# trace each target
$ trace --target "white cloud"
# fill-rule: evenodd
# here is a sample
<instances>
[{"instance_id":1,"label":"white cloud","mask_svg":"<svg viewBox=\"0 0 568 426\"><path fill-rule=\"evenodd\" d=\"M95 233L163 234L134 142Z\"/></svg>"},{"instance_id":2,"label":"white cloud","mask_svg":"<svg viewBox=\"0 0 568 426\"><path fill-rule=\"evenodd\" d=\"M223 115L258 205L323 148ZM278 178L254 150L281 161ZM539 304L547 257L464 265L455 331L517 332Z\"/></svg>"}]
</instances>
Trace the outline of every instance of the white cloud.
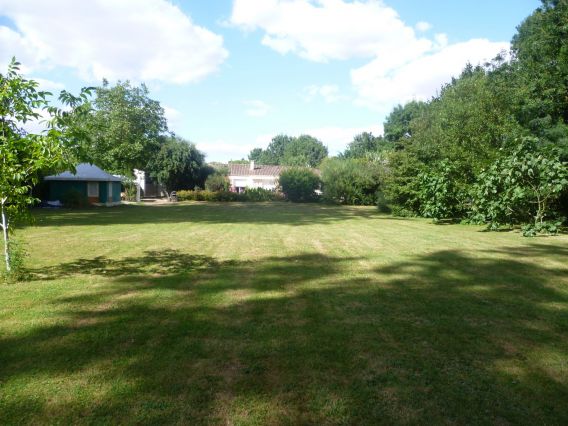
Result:
<instances>
[{"instance_id":1,"label":"white cloud","mask_svg":"<svg viewBox=\"0 0 568 426\"><path fill-rule=\"evenodd\" d=\"M230 20L231 24L249 31L257 29L264 31L263 44L283 54L294 53L309 60L321 62L354 58L370 58L380 55L385 62L394 66L430 49L433 45L430 40L417 38L413 29L402 22L396 11L377 0L371 0L350 2L338 0L235 0Z\"/></svg>"},{"instance_id":2,"label":"white cloud","mask_svg":"<svg viewBox=\"0 0 568 426\"><path fill-rule=\"evenodd\" d=\"M421 32L425 32L431 29L432 27L433 26L429 23L425 21L419 21L415 26L416 30Z\"/></svg>"},{"instance_id":3,"label":"white cloud","mask_svg":"<svg viewBox=\"0 0 568 426\"><path fill-rule=\"evenodd\" d=\"M164 115L167 120L169 130L175 132L177 128L181 125L182 117L182 113L178 110L172 107L166 105L162 105L164 111Z\"/></svg>"},{"instance_id":4,"label":"white cloud","mask_svg":"<svg viewBox=\"0 0 568 426\"><path fill-rule=\"evenodd\" d=\"M249 144L230 142L228 142L222 139L217 139L219 140L197 142L196 145L198 149L205 153L207 157L207 161L227 161L231 159L236 159L247 158L249 153L255 146Z\"/></svg>"},{"instance_id":5,"label":"white cloud","mask_svg":"<svg viewBox=\"0 0 568 426\"><path fill-rule=\"evenodd\" d=\"M323 98L326 103L333 103L345 98L339 94L339 87L336 85L310 85L304 89L304 95L303 97L306 102L310 102L319 97Z\"/></svg>"},{"instance_id":6,"label":"white cloud","mask_svg":"<svg viewBox=\"0 0 568 426\"><path fill-rule=\"evenodd\" d=\"M242 103L247 107L245 110L245 114L252 117L263 117L267 115L271 108L268 104L261 100L249 100Z\"/></svg>"},{"instance_id":7,"label":"white cloud","mask_svg":"<svg viewBox=\"0 0 568 426\"><path fill-rule=\"evenodd\" d=\"M383 134L383 125L372 124L374 125L358 127L348 127L332 126L302 129L294 132L283 132L291 136L299 136L305 134L310 135L320 140L323 144L327 146L330 155L335 155L343 151L346 147L353 139L357 135L364 132L370 132L377 136ZM256 146L266 148L275 135L271 134L263 134L256 137Z\"/></svg>"},{"instance_id":8,"label":"white cloud","mask_svg":"<svg viewBox=\"0 0 568 426\"><path fill-rule=\"evenodd\" d=\"M6 63L14 54L25 67L24 71L49 69L59 66L75 69L85 81L99 81L105 77L109 79L130 79L140 81L161 81L175 83L193 82L215 72L228 55L223 46L222 37L196 24L176 6L166 0L93 0L87 3L74 0L28 0L24 1L0 0L0 11L13 22L18 31L0 25L0 61Z\"/></svg>"},{"instance_id":9,"label":"white cloud","mask_svg":"<svg viewBox=\"0 0 568 426\"><path fill-rule=\"evenodd\" d=\"M509 47L508 43L497 43L482 39L476 39L465 42L449 45L429 55L422 55L395 70L386 70L378 58L370 63L351 72L352 82L359 95L357 103L379 110L385 114L395 103L402 103L412 100L426 100L433 96L440 87L442 83L450 81L452 76L458 76L467 62L475 65L491 59L501 51Z\"/></svg>"},{"instance_id":10,"label":"white cloud","mask_svg":"<svg viewBox=\"0 0 568 426\"><path fill-rule=\"evenodd\" d=\"M369 63L351 71L351 81L357 93L356 104L366 106L386 114L395 104L414 99L426 99L434 95L441 85L460 73L468 61L474 64L490 59L503 50L509 47L508 43L477 39L451 44L446 34L439 33L430 38L418 36L417 32L427 32L432 26L428 22L419 21L414 28L405 24L394 10L378 0L234 0L230 23L247 31L260 30L264 32L262 43L283 54L295 54L308 60L321 62L357 58L370 59ZM314 99L320 89L315 85L307 91L306 99Z\"/></svg>"},{"instance_id":11,"label":"white cloud","mask_svg":"<svg viewBox=\"0 0 568 426\"><path fill-rule=\"evenodd\" d=\"M38 89L42 91L47 91L52 92L55 96L59 91L64 90L65 87L64 84L50 80L42 78L34 77L30 77L30 80L33 80L37 82L39 86Z\"/></svg>"}]
</instances>

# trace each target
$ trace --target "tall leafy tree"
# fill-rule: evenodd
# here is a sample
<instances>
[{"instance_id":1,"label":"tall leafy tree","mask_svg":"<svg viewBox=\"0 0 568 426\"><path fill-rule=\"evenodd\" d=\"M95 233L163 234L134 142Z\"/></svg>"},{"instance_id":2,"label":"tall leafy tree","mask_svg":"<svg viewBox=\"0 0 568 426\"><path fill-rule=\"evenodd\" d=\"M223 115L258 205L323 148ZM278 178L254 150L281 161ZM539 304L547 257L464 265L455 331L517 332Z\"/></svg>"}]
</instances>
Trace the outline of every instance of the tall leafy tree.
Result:
<instances>
[{"instance_id":1,"label":"tall leafy tree","mask_svg":"<svg viewBox=\"0 0 568 426\"><path fill-rule=\"evenodd\" d=\"M132 85L127 81L118 83L113 87L105 80L101 87L96 88L95 92L96 96L92 104L93 112L87 119L81 118L76 121L76 126L90 137L81 146L80 155L82 160L94 163L107 170L117 173L131 175L134 168L145 169L149 161L159 152L161 143L168 130L164 111L159 102L150 98L148 88L143 84L137 87Z\"/></svg>"},{"instance_id":2,"label":"tall leafy tree","mask_svg":"<svg viewBox=\"0 0 568 426\"><path fill-rule=\"evenodd\" d=\"M189 189L193 189L197 186L203 187L206 178L208 173L203 172L206 167L204 161L205 157L203 153L198 150L195 145L178 137L173 136L165 138L158 153L151 159L147 166L147 169L151 177L157 180L160 184L164 186L169 193L174 190ZM214 171L211 168L210 173Z\"/></svg>"},{"instance_id":3,"label":"tall leafy tree","mask_svg":"<svg viewBox=\"0 0 568 426\"><path fill-rule=\"evenodd\" d=\"M266 149L256 148L251 151L248 158L260 164L297 166L304 167L317 167L321 162L328 155L328 151L321 141L309 135L302 135L298 137L293 137L281 134L274 137Z\"/></svg>"},{"instance_id":4,"label":"tall leafy tree","mask_svg":"<svg viewBox=\"0 0 568 426\"><path fill-rule=\"evenodd\" d=\"M309 135L302 135L298 137L292 138L286 146L285 146L283 155L280 161L280 164L284 165L316 168L328 154L328 150L321 141Z\"/></svg>"},{"instance_id":5,"label":"tall leafy tree","mask_svg":"<svg viewBox=\"0 0 568 426\"><path fill-rule=\"evenodd\" d=\"M351 141L345 150L340 156L342 158L364 158L372 157L382 152L390 150L394 148L394 143L388 141L382 136L375 136L369 132L364 132L355 136L352 142Z\"/></svg>"},{"instance_id":6,"label":"tall leafy tree","mask_svg":"<svg viewBox=\"0 0 568 426\"><path fill-rule=\"evenodd\" d=\"M412 136L411 122L422 114L427 107L427 104L421 101L412 101L402 105L397 105L387 117L384 123L384 137L388 143L399 145L405 140Z\"/></svg>"}]
</instances>

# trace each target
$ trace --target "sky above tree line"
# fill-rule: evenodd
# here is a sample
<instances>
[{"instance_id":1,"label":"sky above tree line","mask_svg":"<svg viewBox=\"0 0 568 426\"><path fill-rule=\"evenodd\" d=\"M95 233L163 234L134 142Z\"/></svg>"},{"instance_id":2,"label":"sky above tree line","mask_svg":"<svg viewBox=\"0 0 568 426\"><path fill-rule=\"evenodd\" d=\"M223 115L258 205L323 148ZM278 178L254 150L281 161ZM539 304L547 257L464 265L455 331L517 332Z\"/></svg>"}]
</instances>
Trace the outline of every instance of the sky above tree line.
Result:
<instances>
[{"instance_id":1,"label":"sky above tree line","mask_svg":"<svg viewBox=\"0 0 568 426\"><path fill-rule=\"evenodd\" d=\"M208 162L244 158L253 147L266 147L273 136L282 133L292 135L311 134L328 146L331 154L342 151L355 135L364 131L381 134L384 119L395 105L411 100L426 100L434 96L441 85L460 73L466 63L483 63L507 48L517 26L541 3L537 0L483 0L469 1L439 0L428 2L417 0L215 0L94 0L87 2L72 0L0 0L0 61L4 72L11 57L16 55L26 76L39 82L42 89L57 92L62 89L77 92L83 86L101 84L103 77L110 81L129 80L136 84L146 82L153 99L159 100L165 110L171 131L195 143L207 156Z\"/></svg>"}]
</instances>

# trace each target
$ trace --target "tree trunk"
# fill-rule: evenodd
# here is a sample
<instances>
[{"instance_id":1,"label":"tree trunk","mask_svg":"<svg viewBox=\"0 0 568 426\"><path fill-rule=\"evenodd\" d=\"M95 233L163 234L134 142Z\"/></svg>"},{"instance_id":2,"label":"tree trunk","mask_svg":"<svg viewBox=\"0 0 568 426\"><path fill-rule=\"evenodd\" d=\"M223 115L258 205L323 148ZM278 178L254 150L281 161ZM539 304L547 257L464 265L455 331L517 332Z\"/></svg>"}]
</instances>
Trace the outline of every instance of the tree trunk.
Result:
<instances>
[{"instance_id":1,"label":"tree trunk","mask_svg":"<svg viewBox=\"0 0 568 426\"><path fill-rule=\"evenodd\" d=\"M1 225L3 234L4 248L4 252L6 267L6 272L10 272L11 269L10 264L9 243L8 234L8 223L4 208L4 202L2 202L1 209L1 217L2 221Z\"/></svg>"}]
</instances>

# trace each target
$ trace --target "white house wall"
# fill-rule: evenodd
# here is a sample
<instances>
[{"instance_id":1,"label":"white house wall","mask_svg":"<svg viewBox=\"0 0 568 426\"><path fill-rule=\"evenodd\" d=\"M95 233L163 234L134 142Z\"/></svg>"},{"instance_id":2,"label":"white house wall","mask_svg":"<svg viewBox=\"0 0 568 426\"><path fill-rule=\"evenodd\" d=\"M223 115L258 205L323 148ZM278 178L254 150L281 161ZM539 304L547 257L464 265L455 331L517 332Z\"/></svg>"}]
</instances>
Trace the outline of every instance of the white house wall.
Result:
<instances>
[{"instance_id":1,"label":"white house wall","mask_svg":"<svg viewBox=\"0 0 568 426\"><path fill-rule=\"evenodd\" d=\"M278 178L273 176L253 175L255 176L229 176L230 183L232 187L257 188L262 188L272 190L276 189L278 182Z\"/></svg>"}]
</instances>

